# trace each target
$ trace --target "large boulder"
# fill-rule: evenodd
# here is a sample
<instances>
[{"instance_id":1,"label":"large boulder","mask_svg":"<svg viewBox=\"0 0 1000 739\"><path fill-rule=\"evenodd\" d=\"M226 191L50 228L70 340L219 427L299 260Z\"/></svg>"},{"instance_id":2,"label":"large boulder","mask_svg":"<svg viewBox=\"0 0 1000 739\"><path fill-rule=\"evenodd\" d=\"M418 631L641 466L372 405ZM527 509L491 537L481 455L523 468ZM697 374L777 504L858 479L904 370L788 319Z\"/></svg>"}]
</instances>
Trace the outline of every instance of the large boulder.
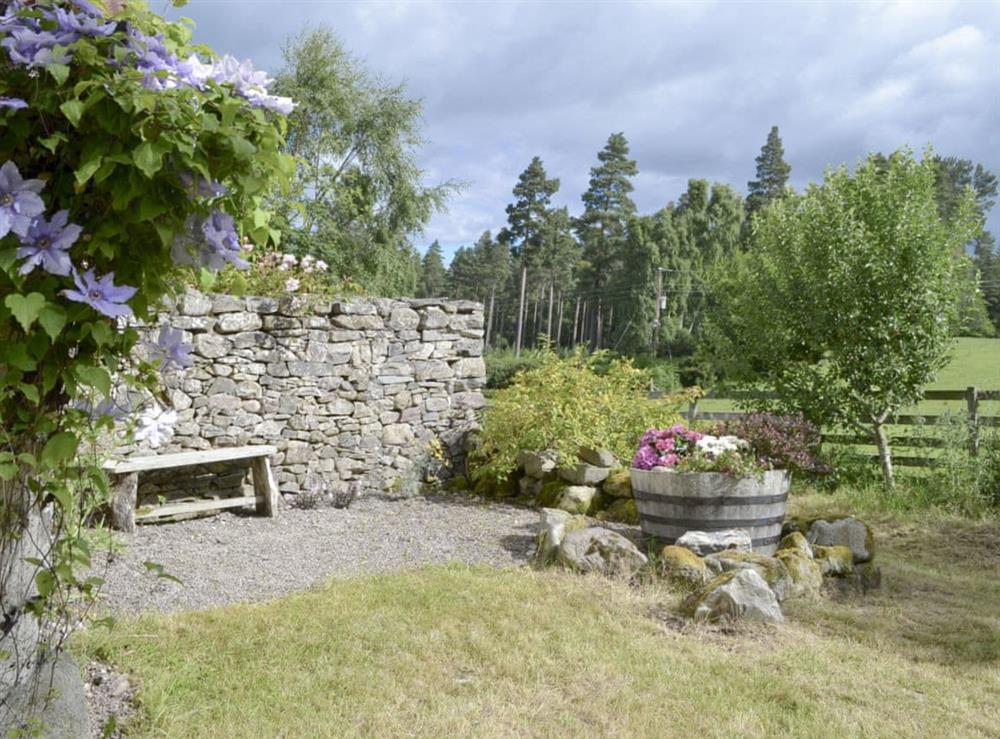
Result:
<instances>
[{"instance_id":1,"label":"large boulder","mask_svg":"<svg viewBox=\"0 0 1000 739\"><path fill-rule=\"evenodd\" d=\"M647 562L647 557L640 552L630 540L605 528L591 527L566 534L559 548L557 556L559 562L571 569L582 573L595 572L614 577L632 578Z\"/></svg>"},{"instance_id":2,"label":"large boulder","mask_svg":"<svg viewBox=\"0 0 1000 739\"><path fill-rule=\"evenodd\" d=\"M748 569L757 572L766 582L780 602L791 594L793 587L792 579L784 563L775 557L749 552L729 550L709 555L704 559L708 568L717 574L731 571Z\"/></svg>"},{"instance_id":3,"label":"large boulder","mask_svg":"<svg viewBox=\"0 0 1000 739\"><path fill-rule=\"evenodd\" d=\"M874 557L875 551L874 539L870 528L864 522L852 517L847 517L842 519L830 520L817 520L812 523L808 532L807 539L811 545L830 546L842 545L851 548L855 564L871 561Z\"/></svg>"},{"instance_id":4,"label":"large boulder","mask_svg":"<svg viewBox=\"0 0 1000 739\"><path fill-rule=\"evenodd\" d=\"M573 514L585 514L589 511L597 493L597 489L593 487L581 485L572 485L564 488L555 507Z\"/></svg>"},{"instance_id":5,"label":"large boulder","mask_svg":"<svg viewBox=\"0 0 1000 739\"><path fill-rule=\"evenodd\" d=\"M635 501L631 499L621 498L611 498L612 501L605 510L599 512L596 516L599 520L622 523L630 525L639 525L640 521L638 512Z\"/></svg>"},{"instance_id":6,"label":"large boulder","mask_svg":"<svg viewBox=\"0 0 1000 739\"><path fill-rule=\"evenodd\" d=\"M537 504L542 507L555 508L561 498L564 491L568 486L563 482L555 480L543 483L540 490L537 494L536 499Z\"/></svg>"},{"instance_id":7,"label":"large boulder","mask_svg":"<svg viewBox=\"0 0 1000 739\"><path fill-rule=\"evenodd\" d=\"M535 451L522 451L518 453L517 460L519 466L523 467L527 476L540 479L555 471L557 462L557 456L555 452L551 451L533 452Z\"/></svg>"},{"instance_id":8,"label":"large boulder","mask_svg":"<svg viewBox=\"0 0 1000 739\"><path fill-rule=\"evenodd\" d=\"M584 462L580 462L572 466L560 467L558 473L561 478L573 485L596 485L602 482L609 476L610 472L608 468L600 467L588 464Z\"/></svg>"},{"instance_id":9,"label":"large boulder","mask_svg":"<svg viewBox=\"0 0 1000 739\"><path fill-rule=\"evenodd\" d=\"M596 448L581 447L577 453L578 458L582 461L591 465L599 467L610 468L617 465L618 461L614 454L609 450L601 448Z\"/></svg>"},{"instance_id":10,"label":"large boulder","mask_svg":"<svg viewBox=\"0 0 1000 739\"><path fill-rule=\"evenodd\" d=\"M810 598L819 596L823 581L822 572L817 562L796 550L790 549L777 550L775 557L783 563L791 579L791 586L785 598L805 597Z\"/></svg>"},{"instance_id":11,"label":"large boulder","mask_svg":"<svg viewBox=\"0 0 1000 739\"><path fill-rule=\"evenodd\" d=\"M587 524L585 517L572 515L566 511L547 508L543 508L540 513L536 541L537 545L534 560L536 564L543 565L550 563L555 559L557 551L567 533L585 528Z\"/></svg>"},{"instance_id":12,"label":"large boulder","mask_svg":"<svg viewBox=\"0 0 1000 739\"><path fill-rule=\"evenodd\" d=\"M602 491L609 496L619 498L634 498L631 482L631 476L628 468L621 467L612 471L602 485Z\"/></svg>"},{"instance_id":13,"label":"large boulder","mask_svg":"<svg viewBox=\"0 0 1000 739\"><path fill-rule=\"evenodd\" d=\"M699 621L740 620L780 623L784 620L777 598L764 579L755 570L736 570L718 576L700 589L686 600L683 607L687 614Z\"/></svg>"},{"instance_id":14,"label":"large boulder","mask_svg":"<svg viewBox=\"0 0 1000 739\"><path fill-rule=\"evenodd\" d=\"M823 575L831 575L836 576L850 574L854 568L854 558L852 550L848 547L843 545L829 546L817 545L814 549L815 560L820 567Z\"/></svg>"},{"instance_id":15,"label":"large boulder","mask_svg":"<svg viewBox=\"0 0 1000 739\"><path fill-rule=\"evenodd\" d=\"M703 556L727 550L743 551L748 552L752 550L751 536L746 529L728 529L724 530L707 532L703 531L689 531L676 540L675 545L687 548L699 556Z\"/></svg>"},{"instance_id":16,"label":"large boulder","mask_svg":"<svg viewBox=\"0 0 1000 739\"><path fill-rule=\"evenodd\" d=\"M677 584L685 586L701 586L711 578L711 573L704 559L695 554L688 549L674 545L668 545L662 549L657 560L657 571L659 575Z\"/></svg>"}]
</instances>

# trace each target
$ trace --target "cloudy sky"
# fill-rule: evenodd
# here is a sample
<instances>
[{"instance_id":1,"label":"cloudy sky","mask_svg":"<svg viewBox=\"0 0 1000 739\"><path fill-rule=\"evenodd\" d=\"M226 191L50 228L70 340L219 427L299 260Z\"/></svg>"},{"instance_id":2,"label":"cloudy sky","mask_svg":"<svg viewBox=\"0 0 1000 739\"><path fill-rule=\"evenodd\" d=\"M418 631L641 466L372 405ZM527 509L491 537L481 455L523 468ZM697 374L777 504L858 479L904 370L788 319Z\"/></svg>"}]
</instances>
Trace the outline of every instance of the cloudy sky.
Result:
<instances>
[{"instance_id":1,"label":"cloudy sky","mask_svg":"<svg viewBox=\"0 0 1000 739\"><path fill-rule=\"evenodd\" d=\"M938 153L969 158L1000 174L1000 2L819 3L815 2L470 2L454 1L336 2L329 0L193 0L180 11L167 11L168 17L189 16L196 22L195 39L273 71L279 69L284 41L309 25L327 24L370 71L390 82L405 82L409 95L423 100L425 144L418 157L429 184L456 178L468 185L414 242L422 248L437 238L448 253L475 240L483 230L501 228L516 177L537 154L562 185L555 201L576 213L596 156L611 132L624 131L640 170L634 195L641 212L650 212L677 198L692 176L725 181L743 193L754 172L754 161L771 125L779 125L795 187L820 179L825 166L855 161L869 151L933 145ZM994 231L1000 231L999 207L989 221Z\"/></svg>"}]
</instances>

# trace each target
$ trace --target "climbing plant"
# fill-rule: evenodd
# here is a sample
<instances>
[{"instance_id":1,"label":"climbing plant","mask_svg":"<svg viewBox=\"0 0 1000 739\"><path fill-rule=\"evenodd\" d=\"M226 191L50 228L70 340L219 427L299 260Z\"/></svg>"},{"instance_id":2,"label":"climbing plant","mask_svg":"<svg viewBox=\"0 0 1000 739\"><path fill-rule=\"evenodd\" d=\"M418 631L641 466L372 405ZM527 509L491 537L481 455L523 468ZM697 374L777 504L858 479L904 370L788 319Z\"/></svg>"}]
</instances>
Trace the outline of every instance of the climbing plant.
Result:
<instances>
[{"instance_id":1,"label":"climbing plant","mask_svg":"<svg viewBox=\"0 0 1000 739\"><path fill-rule=\"evenodd\" d=\"M41 618L67 588L90 593L98 582L76 576L91 564L86 540L69 534L68 524L106 485L98 467L84 456L86 438L124 417L141 437L154 444L169 437L175 416L156 392L158 372L189 363L181 332L164 325L138 360L139 324L149 323L177 287L182 269L214 271L227 264L244 265L241 246L247 239L260 246L278 240L263 198L286 180L294 166L281 151L285 117L293 101L268 93L269 77L251 66L192 43L188 24L167 22L134 0L0 0L0 419L0 593L6 622L19 617L19 604L7 571L32 517L47 513L59 535L33 559L35 593L24 600L25 608ZM140 408L129 403L125 387L156 399ZM0 651L0 664L15 658Z\"/></svg>"}]
</instances>

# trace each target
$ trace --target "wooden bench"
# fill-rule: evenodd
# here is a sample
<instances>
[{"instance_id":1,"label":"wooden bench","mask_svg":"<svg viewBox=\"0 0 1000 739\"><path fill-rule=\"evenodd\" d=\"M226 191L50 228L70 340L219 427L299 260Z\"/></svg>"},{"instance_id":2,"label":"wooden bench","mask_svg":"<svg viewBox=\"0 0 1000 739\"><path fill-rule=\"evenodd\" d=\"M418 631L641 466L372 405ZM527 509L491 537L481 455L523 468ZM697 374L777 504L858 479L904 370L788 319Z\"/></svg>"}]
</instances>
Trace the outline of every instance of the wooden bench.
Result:
<instances>
[{"instance_id":1,"label":"wooden bench","mask_svg":"<svg viewBox=\"0 0 1000 739\"><path fill-rule=\"evenodd\" d=\"M119 530L134 532L136 521L146 521L180 514L254 505L259 514L273 518L277 511L278 490L271 471L269 457L277 452L277 448L269 445L255 445L135 457L108 461L103 466L112 479L112 500L111 509L112 525ZM145 471L170 469L238 460L251 460L254 495L219 499L206 499L201 501L170 503L136 512L138 474Z\"/></svg>"}]
</instances>

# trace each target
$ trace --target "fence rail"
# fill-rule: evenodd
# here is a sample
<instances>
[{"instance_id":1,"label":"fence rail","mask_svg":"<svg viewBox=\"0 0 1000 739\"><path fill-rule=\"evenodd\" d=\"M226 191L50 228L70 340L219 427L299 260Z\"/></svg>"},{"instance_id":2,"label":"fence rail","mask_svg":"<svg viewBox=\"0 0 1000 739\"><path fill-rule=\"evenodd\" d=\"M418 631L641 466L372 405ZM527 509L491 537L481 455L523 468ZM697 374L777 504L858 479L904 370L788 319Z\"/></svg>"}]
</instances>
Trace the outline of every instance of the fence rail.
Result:
<instances>
[{"instance_id":1,"label":"fence rail","mask_svg":"<svg viewBox=\"0 0 1000 739\"><path fill-rule=\"evenodd\" d=\"M989 401L1000 401L1000 390L984 390L974 387L969 387L963 390L927 390L920 398L927 401L965 401L970 431L970 453L976 456L979 446L980 429L987 427L1000 427L1000 415L984 415L979 412L981 403ZM749 414L745 411L700 411L698 407L701 400L709 399L745 401L776 399L777 393L748 391L718 392L713 391L705 394L698 400L691 403L683 415L690 422L695 420L718 421L736 420ZM901 447L915 449L940 449L947 445L944 440L930 436L889 435L890 448ZM872 446L876 444L874 437L853 433L831 432L822 434L822 444L846 446ZM935 413L923 415L913 414L901 414L891 418L886 424L893 426L932 426L948 416ZM934 457L916 454L894 455L893 462L895 466L932 467L936 461ZM878 455L859 453L851 456L861 459L879 461Z\"/></svg>"}]
</instances>

